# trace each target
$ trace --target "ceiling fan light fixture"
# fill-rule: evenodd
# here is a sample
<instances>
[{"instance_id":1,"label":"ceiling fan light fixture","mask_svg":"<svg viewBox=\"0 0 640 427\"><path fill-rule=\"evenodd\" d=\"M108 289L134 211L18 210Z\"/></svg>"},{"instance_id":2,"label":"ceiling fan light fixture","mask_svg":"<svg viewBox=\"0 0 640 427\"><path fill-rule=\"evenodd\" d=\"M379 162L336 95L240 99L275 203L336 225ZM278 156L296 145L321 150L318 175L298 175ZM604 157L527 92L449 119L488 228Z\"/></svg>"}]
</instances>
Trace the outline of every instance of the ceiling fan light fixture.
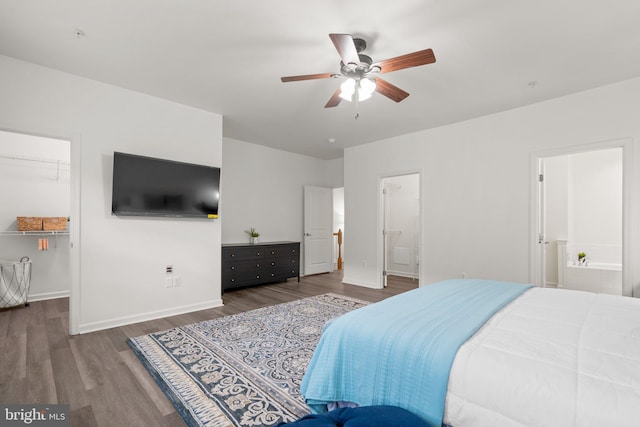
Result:
<instances>
[{"instance_id":1,"label":"ceiling fan light fixture","mask_svg":"<svg viewBox=\"0 0 640 427\"><path fill-rule=\"evenodd\" d=\"M343 99L351 102L357 87L358 101L363 101L369 99L372 95L376 88L376 82L367 78L362 78L358 80L352 78L348 78L340 85L341 92L339 96Z\"/></svg>"}]
</instances>

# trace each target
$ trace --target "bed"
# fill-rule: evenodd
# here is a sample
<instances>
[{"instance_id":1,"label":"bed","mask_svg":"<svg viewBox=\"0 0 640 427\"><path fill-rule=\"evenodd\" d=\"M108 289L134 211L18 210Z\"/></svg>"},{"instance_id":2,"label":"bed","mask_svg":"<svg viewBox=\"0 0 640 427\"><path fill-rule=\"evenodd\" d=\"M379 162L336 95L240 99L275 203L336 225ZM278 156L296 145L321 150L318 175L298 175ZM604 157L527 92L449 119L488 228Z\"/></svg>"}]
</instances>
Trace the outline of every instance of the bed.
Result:
<instances>
[{"instance_id":1,"label":"bed","mask_svg":"<svg viewBox=\"0 0 640 427\"><path fill-rule=\"evenodd\" d=\"M322 412L335 405L397 405L417 414L434 426L472 427L487 426L631 426L640 419L640 299L559 289L544 289L520 284L479 280L450 280L411 291L349 313L327 324L301 384L301 392L313 412Z\"/></svg>"}]
</instances>

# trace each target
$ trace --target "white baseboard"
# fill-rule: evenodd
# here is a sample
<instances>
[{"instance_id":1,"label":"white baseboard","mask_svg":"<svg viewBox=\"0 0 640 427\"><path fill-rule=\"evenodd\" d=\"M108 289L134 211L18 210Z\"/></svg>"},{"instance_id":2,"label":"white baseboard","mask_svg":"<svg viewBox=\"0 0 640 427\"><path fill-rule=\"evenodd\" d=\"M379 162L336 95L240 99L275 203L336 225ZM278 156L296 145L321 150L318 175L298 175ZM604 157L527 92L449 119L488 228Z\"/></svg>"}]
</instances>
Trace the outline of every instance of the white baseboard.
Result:
<instances>
[{"instance_id":1,"label":"white baseboard","mask_svg":"<svg viewBox=\"0 0 640 427\"><path fill-rule=\"evenodd\" d=\"M391 275L403 277L413 279L418 279L419 275L410 273L404 272L387 270L387 275Z\"/></svg>"},{"instance_id":2,"label":"white baseboard","mask_svg":"<svg viewBox=\"0 0 640 427\"><path fill-rule=\"evenodd\" d=\"M63 298L68 298L70 295L70 291L66 290L67 291L47 292L48 293L30 294L28 296L28 302L42 301L45 300Z\"/></svg>"},{"instance_id":3,"label":"white baseboard","mask_svg":"<svg viewBox=\"0 0 640 427\"><path fill-rule=\"evenodd\" d=\"M80 324L78 330L80 334L92 332L126 325L136 323L167 317L223 306L222 298L210 301L178 307L174 307L170 309L137 314L103 321Z\"/></svg>"},{"instance_id":4,"label":"white baseboard","mask_svg":"<svg viewBox=\"0 0 640 427\"><path fill-rule=\"evenodd\" d=\"M351 278L352 277L347 277L345 273L345 275L343 278L342 283L347 284L375 289L380 289L377 283L373 283Z\"/></svg>"}]
</instances>

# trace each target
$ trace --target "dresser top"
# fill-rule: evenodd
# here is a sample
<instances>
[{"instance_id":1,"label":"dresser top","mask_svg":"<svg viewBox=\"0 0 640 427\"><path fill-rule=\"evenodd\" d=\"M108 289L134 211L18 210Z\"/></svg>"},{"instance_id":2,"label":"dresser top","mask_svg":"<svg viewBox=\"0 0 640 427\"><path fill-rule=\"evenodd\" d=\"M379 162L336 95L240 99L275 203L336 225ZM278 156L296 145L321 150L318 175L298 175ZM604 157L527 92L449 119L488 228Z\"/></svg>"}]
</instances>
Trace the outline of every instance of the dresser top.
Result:
<instances>
[{"instance_id":1,"label":"dresser top","mask_svg":"<svg viewBox=\"0 0 640 427\"><path fill-rule=\"evenodd\" d=\"M225 243L220 246L224 247L243 247L266 246L281 245L294 244L298 244L301 242L289 241L276 241L272 242L261 242L252 244L248 243Z\"/></svg>"}]
</instances>

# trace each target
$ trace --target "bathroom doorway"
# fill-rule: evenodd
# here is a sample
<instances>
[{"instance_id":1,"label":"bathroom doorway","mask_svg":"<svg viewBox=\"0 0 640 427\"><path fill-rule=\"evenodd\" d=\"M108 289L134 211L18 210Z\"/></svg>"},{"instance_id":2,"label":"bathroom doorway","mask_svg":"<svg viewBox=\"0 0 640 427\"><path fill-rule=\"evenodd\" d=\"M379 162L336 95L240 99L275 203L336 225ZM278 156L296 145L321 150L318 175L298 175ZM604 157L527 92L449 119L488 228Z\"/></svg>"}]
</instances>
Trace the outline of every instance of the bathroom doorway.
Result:
<instances>
[{"instance_id":1,"label":"bathroom doorway","mask_svg":"<svg viewBox=\"0 0 640 427\"><path fill-rule=\"evenodd\" d=\"M382 283L386 288L388 276L399 276L418 281L420 276L420 239L421 233L420 224L420 173L409 174L387 177L383 178L381 183L382 191L382 243Z\"/></svg>"},{"instance_id":2,"label":"bathroom doorway","mask_svg":"<svg viewBox=\"0 0 640 427\"><path fill-rule=\"evenodd\" d=\"M631 295L631 284L624 272L629 250L625 243L629 228L625 223L625 211L628 207L628 187L624 185L629 176L628 166L630 161L629 146L624 140L592 145L564 151L536 155L536 202L535 269L535 279L531 281L541 287L555 287L621 295Z\"/></svg>"}]
</instances>

